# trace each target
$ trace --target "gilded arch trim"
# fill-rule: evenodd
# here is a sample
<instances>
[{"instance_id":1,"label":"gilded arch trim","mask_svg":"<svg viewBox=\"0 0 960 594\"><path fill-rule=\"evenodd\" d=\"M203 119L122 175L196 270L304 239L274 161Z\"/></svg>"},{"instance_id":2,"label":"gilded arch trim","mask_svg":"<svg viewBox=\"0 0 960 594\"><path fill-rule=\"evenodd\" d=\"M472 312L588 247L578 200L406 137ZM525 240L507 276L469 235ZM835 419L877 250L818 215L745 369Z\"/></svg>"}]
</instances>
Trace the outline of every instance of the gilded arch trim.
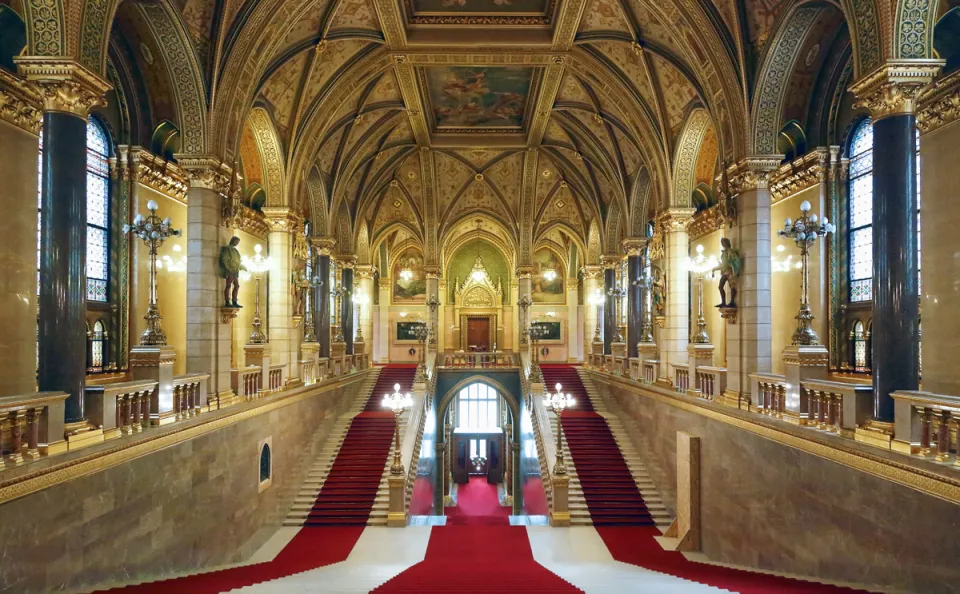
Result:
<instances>
[{"instance_id":1,"label":"gilded arch trim","mask_svg":"<svg viewBox=\"0 0 960 594\"><path fill-rule=\"evenodd\" d=\"M678 143L674 168L674 189L670 203L670 207L689 207L691 203L691 195L694 189L695 169L701 145L711 121L709 114L703 108L697 108L689 116ZM634 228L637 223L634 219Z\"/></svg>"},{"instance_id":2,"label":"gilded arch trim","mask_svg":"<svg viewBox=\"0 0 960 594\"><path fill-rule=\"evenodd\" d=\"M258 147L263 168L266 173L265 179L266 183L267 201L269 206L286 206L288 202L285 192L285 175L282 149L272 119L266 110L261 107L256 107L249 113L248 120Z\"/></svg>"}]
</instances>

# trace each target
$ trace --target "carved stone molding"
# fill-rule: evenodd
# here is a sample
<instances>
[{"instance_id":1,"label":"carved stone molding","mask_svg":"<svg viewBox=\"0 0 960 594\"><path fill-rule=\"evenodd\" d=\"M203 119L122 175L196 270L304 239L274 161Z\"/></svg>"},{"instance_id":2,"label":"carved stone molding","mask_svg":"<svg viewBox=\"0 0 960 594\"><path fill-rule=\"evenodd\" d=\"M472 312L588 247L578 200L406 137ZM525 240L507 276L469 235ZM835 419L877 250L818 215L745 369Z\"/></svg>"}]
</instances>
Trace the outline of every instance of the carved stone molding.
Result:
<instances>
[{"instance_id":1,"label":"carved stone molding","mask_svg":"<svg viewBox=\"0 0 960 594\"><path fill-rule=\"evenodd\" d=\"M339 254L336 258L337 267L341 269L355 269L357 265L357 258L355 255L347 254Z\"/></svg>"},{"instance_id":2,"label":"carved stone molding","mask_svg":"<svg viewBox=\"0 0 960 594\"><path fill-rule=\"evenodd\" d=\"M262 210L266 224L270 232L281 232L294 233L299 231L302 227L302 222L301 217L288 207L263 207Z\"/></svg>"},{"instance_id":3,"label":"carved stone molding","mask_svg":"<svg viewBox=\"0 0 960 594\"><path fill-rule=\"evenodd\" d=\"M623 260L623 255L619 254L602 254L600 259L603 269L609 269L618 268L621 264Z\"/></svg>"},{"instance_id":4,"label":"carved stone molding","mask_svg":"<svg viewBox=\"0 0 960 594\"><path fill-rule=\"evenodd\" d=\"M945 63L943 60L910 60L888 62L864 77L851 86L850 90L857 98L856 107L864 107L869 110L874 121L891 116L916 113L916 100L923 86L931 82Z\"/></svg>"},{"instance_id":5,"label":"carved stone molding","mask_svg":"<svg viewBox=\"0 0 960 594\"><path fill-rule=\"evenodd\" d=\"M923 135L957 120L960 116L960 71L956 71L923 89L917 100L918 106L917 115L918 127Z\"/></svg>"},{"instance_id":6,"label":"carved stone molding","mask_svg":"<svg viewBox=\"0 0 960 594\"><path fill-rule=\"evenodd\" d=\"M629 256L639 256L642 251L646 246L649 240L645 238L630 237L632 238L626 238L621 241L621 249Z\"/></svg>"},{"instance_id":7,"label":"carved stone molding","mask_svg":"<svg viewBox=\"0 0 960 594\"><path fill-rule=\"evenodd\" d=\"M105 104L105 94L113 88L111 84L79 63L69 58L32 56L15 58L20 73L29 81L37 85L42 101L44 111L54 111L70 113L86 119L91 108Z\"/></svg>"},{"instance_id":8,"label":"carved stone molding","mask_svg":"<svg viewBox=\"0 0 960 594\"><path fill-rule=\"evenodd\" d=\"M377 271L376 267L372 265L356 265L354 268L356 277L361 280L373 279Z\"/></svg>"},{"instance_id":9,"label":"carved stone molding","mask_svg":"<svg viewBox=\"0 0 960 594\"><path fill-rule=\"evenodd\" d=\"M584 279L596 279L602 276L603 267L596 265L587 265L581 268Z\"/></svg>"},{"instance_id":10,"label":"carved stone molding","mask_svg":"<svg viewBox=\"0 0 960 594\"><path fill-rule=\"evenodd\" d=\"M770 187L773 203L780 201L818 184L826 181L830 163L830 151L826 148L820 147L797 159L780 167L770 175Z\"/></svg>"},{"instance_id":11,"label":"carved stone molding","mask_svg":"<svg viewBox=\"0 0 960 594\"><path fill-rule=\"evenodd\" d=\"M672 208L664 211L658 216L657 221L658 227L666 233L682 231L686 230L693 216L696 212L694 208Z\"/></svg>"},{"instance_id":12,"label":"carved stone molding","mask_svg":"<svg viewBox=\"0 0 960 594\"><path fill-rule=\"evenodd\" d=\"M720 205L716 205L698 212L692 217L688 226L688 231L689 239L693 241L721 228L724 220Z\"/></svg>"},{"instance_id":13,"label":"carved stone molding","mask_svg":"<svg viewBox=\"0 0 960 594\"><path fill-rule=\"evenodd\" d=\"M22 129L39 135L42 119L42 98L35 88L25 81L0 68L0 118Z\"/></svg>"},{"instance_id":14,"label":"carved stone molding","mask_svg":"<svg viewBox=\"0 0 960 594\"><path fill-rule=\"evenodd\" d=\"M768 189L770 173L779 167L782 157L778 155L769 155L767 156L751 156L743 159L727 169L727 175L731 195L737 195L744 192L760 189Z\"/></svg>"},{"instance_id":15,"label":"carved stone molding","mask_svg":"<svg viewBox=\"0 0 960 594\"><path fill-rule=\"evenodd\" d=\"M186 203L189 186L186 172L176 164L161 158L138 146L121 145L117 147L119 174L124 178L148 187L164 195Z\"/></svg>"},{"instance_id":16,"label":"carved stone molding","mask_svg":"<svg viewBox=\"0 0 960 594\"><path fill-rule=\"evenodd\" d=\"M329 237L311 237L309 240L312 245L318 250L318 255L329 256L331 255L336 244L336 239Z\"/></svg>"},{"instance_id":17,"label":"carved stone molding","mask_svg":"<svg viewBox=\"0 0 960 594\"><path fill-rule=\"evenodd\" d=\"M213 190L224 196L229 195L233 171L232 168L213 156L178 157L178 162L186 173L191 188L195 187Z\"/></svg>"},{"instance_id":18,"label":"carved stone molding","mask_svg":"<svg viewBox=\"0 0 960 594\"><path fill-rule=\"evenodd\" d=\"M241 206L237 220L237 228L246 232L264 241L268 241L269 227L263 215L255 210L245 206Z\"/></svg>"}]
</instances>

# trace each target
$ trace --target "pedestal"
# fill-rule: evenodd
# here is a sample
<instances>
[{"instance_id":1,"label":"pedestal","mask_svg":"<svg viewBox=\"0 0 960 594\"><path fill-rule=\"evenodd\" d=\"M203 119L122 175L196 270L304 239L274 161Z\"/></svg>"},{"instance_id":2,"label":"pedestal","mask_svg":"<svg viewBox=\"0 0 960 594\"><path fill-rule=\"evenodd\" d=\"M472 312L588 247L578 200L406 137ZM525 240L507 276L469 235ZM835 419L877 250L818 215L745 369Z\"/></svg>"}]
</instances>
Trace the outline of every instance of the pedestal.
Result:
<instances>
[{"instance_id":1,"label":"pedestal","mask_svg":"<svg viewBox=\"0 0 960 594\"><path fill-rule=\"evenodd\" d=\"M554 527L566 527L571 525L568 498L569 477L564 476L555 476L552 478L553 494L553 506L550 512L550 525Z\"/></svg>"},{"instance_id":2,"label":"pedestal","mask_svg":"<svg viewBox=\"0 0 960 594\"><path fill-rule=\"evenodd\" d=\"M405 527L407 522L405 494L406 478L402 473L401 475L391 475L388 477L389 495L389 505L387 519L387 527Z\"/></svg>"},{"instance_id":3,"label":"pedestal","mask_svg":"<svg viewBox=\"0 0 960 594\"><path fill-rule=\"evenodd\" d=\"M334 376L343 375L348 371L344 369L346 350L347 346L345 342L332 342L330 352L330 367Z\"/></svg>"},{"instance_id":4,"label":"pedestal","mask_svg":"<svg viewBox=\"0 0 960 594\"><path fill-rule=\"evenodd\" d=\"M315 383L323 380L319 368L319 354L320 346L318 342L304 342L300 344L301 352L301 357L304 362L308 363L312 363L313 373L313 378L305 377L302 373L302 378L305 383Z\"/></svg>"},{"instance_id":5,"label":"pedestal","mask_svg":"<svg viewBox=\"0 0 960 594\"><path fill-rule=\"evenodd\" d=\"M627 359L627 346L625 342L612 342L610 346L614 369L607 371L619 375L624 375L624 365L628 364Z\"/></svg>"},{"instance_id":6,"label":"pedestal","mask_svg":"<svg viewBox=\"0 0 960 594\"><path fill-rule=\"evenodd\" d=\"M821 345L804 346L800 345L789 345L782 352L782 356L785 366L785 374L787 383L784 419L795 424L806 424L810 415L808 399L802 396L801 382L809 380L825 380L828 374L829 352L825 346Z\"/></svg>"},{"instance_id":7,"label":"pedestal","mask_svg":"<svg viewBox=\"0 0 960 594\"><path fill-rule=\"evenodd\" d=\"M173 369L176 357L174 348L165 344L161 346L137 346L131 349L129 359L133 380L150 380L159 382L150 399L150 425L162 425L174 422L176 418L173 399Z\"/></svg>"},{"instance_id":8,"label":"pedestal","mask_svg":"<svg viewBox=\"0 0 960 594\"><path fill-rule=\"evenodd\" d=\"M353 365L354 369L359 370L365 368L364 362L366 358L366 343L362 340L356 340L354 343L354 361Z\"/></svg>"},{"instance_id":9,"label":"pedestal","mask_svg":"<svg viewBox=\"0 0 960 594\"><path fill-rule=\"evenodd\" d=\"M269 392L269 374L271 362L271 346L267 343L262 344L244 344L245 365L250 366L259 366L261 369L261 393Z\"/></svg>"},{"instance_id":10,"label":"pedestal","mask_svg":"<svg viewBox=\"0 0 960 594\"><path fill-rule=\"evenodd\" d=\"M687 393L694 396L700 396L701 391L697 383L697 366L710 366L713 362L714 346L709 343L705 344L689 344L687 348L688 355L689 385Z\"/></svg>"}]
</instances>

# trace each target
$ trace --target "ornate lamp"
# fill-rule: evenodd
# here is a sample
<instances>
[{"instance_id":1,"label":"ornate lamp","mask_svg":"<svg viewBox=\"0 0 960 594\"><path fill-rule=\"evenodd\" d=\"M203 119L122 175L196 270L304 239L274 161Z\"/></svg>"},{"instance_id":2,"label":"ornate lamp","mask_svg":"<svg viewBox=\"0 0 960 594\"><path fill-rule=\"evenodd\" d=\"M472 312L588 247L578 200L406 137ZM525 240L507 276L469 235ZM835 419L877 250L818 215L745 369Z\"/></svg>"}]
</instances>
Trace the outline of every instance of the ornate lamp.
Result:
<instances>
[{"instance_id":1,"label":"ornate lamp","mask_svg":"<svg viewBox=\"0 0 960 594\"><path fill-rule=\"evenodd\" d=\"M362 319L362 314L363 306L369 303L369 297L365 292L359 291L354 294L353 302L357 305L358 311L358 319ZM362 335L362 324L358 323L357 330L355 338L355 342L364 342Z\"/></svg>"},{"instance_id":2,"label":"ornate lamp","mask_svg":"<svg viewBox=\"0 0 960 594\"><path fill-rule=\"evenodd\" d=\"M596 288L594 294L589 297L589 302L597 308L597 320L593 342L597 343L602 342L601 330L602 318L602 309L605 299L601 288Z\"/></svg>"},{"instance_id":3,"label":"ornate lamp","mask_svg":"<svg viewBox=\"0 0 960 594\"><path fill-rule=\"evenodd\" d=\"M533 302L529 295L525 294L519 298L517 304L522 314L522 326L520 336L521 344L527 344L527 334L526 329L529 309Z\"/></svg>"},{"instance_id":4,"label":"ornate lamp","mask_svg":"<svg viewBox=\"0 0 960 594\"><path fill-rule=\"evenodd\" d=\"M696 255L692 258L688 258L688 268L696 277L698 285L698 307L697 332L691 337L690 342L694 344L710 344L710 339L706 330L707 325L704 317L703 300L703 280L705 276L719 266L719 262L715 256L711 254L709 258L704 255L704 247L701 245L696 245Z\"/></svg>"},{"instance_id":5,"label":"ornate lamp","mask_svg":"<svg viewBox=\"0 0 960 594\"><path fill-rule=\"evenodd\" d=\"M172 229L170 217L161 220L157 215L158 205L156 201L151 200L146 204L150 214L145 217L138 213L135 217L132 225L124 225L123 230L126 234L132 233L144 241L149 249L149 303L145 317L146 327L141 336L139 345L144 346L161 346L167 344L165 334L161 327L162 317L159 312L157 301L156 277L157 273L157 255L158 249L168 237L181 235L181 229Z\"/></svg>"},{"instance_id":6,"label":"ornate lamp","mask_svg":"<svg viewBox=\"0 0 960 594\"><path fill-rule=\"evenodd\" d=\"M401 393L401 388L400 384L394 384L394 394L386 393L382 401L382 407L391 410L395 416L395 448L394 459L390 469L392 475L401 477L404 473L404 469L402 463L400 433L400 418L404 411L412 407L413 401L410 393Z\"/></svg>"},{"instance_id":7,"label":"ornate lamp","mask_svg":"<svg viewBox=\"0 0 960 594\"><path fill-rule=\"evenodd\" d=\"M254 247L254 255L251 259L246 256L241 257L242 264L252 275L255 281L255 310L252 325L253 329L249 339L249 344L265 344L268 340L266 335L262 329L262 322L260 306L260 286L262 276L272 268L272 259L268 256L263 255L261 245L257 244Z\"/></svg>"},{"instance_id":8,"label":"ornate lamp","mask_svg":"<svg viewBox=\"0 0 960 594\"><path fill-rule=\"evenodd\" d=\"M323 280L318 276L314 276L308 280L307 285L304 330L303 342L317 342L314 325L314 319L312 309L311 299L313 295L313 290L323 287Z\"/></svg>"},{"instance_id":9,"label":"ornate lamp","mask_svg":"<svg viewBox=\"0 0 960 594\"><path fill-rule=\"evenodd\" d=\"M565 409L572 408L575 404L575 399L569 394L562 393L562 384L556 383L556 393L549 393L544 396L544 402L546 406L553 409L557 417L557 449L556 460L554 468L554 475L564 475L567 473L563 459L562 440L562 428L561 415Z\"/></svg>"},{"instance_id":10,"label":"ornate lamp","mask_svg":"<svg viewBox=\"0 0 960 594\"><path fill-rule=\"evenodd\" d=\"M336 332L334 338L334 342L345 342L343 331L342 308L341 310L342 300L349 292L342 286L338 286L331 290L331 294L334 298L336 318L336 325L335 323Z\"/></svg>"},{"instance_id":11,"label":"ornate lamp","mask_svg":"<svg viewBox=\"0 0 960 594\"><path fill-rule=\"evenodd\" d=\"M436 317L436 313L440 303L440 301L436 295L431 295L425 302L429 309L430 315L430 324L429 341L431 345L437 344L436 329L437 322Z\"/></svg>"},{"instance_id":12,"label":"ornate lamp","mask_svg":"<svg viewBox=\"0 0 960 594\"><path fill-rule=\"evenodd\" d=\"M607 294L614 299L615 310L614 312L615 334L611 342L621 343L625 341L621 330L621 301L626 295L626 291L620 284L615 281L613 286L607 291Z\"/></svg>"},{"instance_id":13,"label":"ornate lamp","mask_svg":"<svg viewBox=\"0 0 960 594\"><path fill-rule=\"evenodd\" d=\"M798 325L792 336L792 345L819 345L819 337L811 325L814 316L810 310L808 290L808 264L809 250L818 238L822 238L835 230L834 225L828 222L827 218L818 219L818 215L814 213L808 214L811 209L811 204L807 201L803 201L800 206L801 216L794 222L788 217L785 221L784 228L778 231L779 237L792 239L800 249L801 257L802 282L801 287L801 304L797 319Z\"/></svg>"},{"instance_id":14,"label":"ornate lamp","mask_svg":"<svg viewBox=\"0 0 960 594\"><path fill-rule=\"evenodd\" d=\"M425 367L425 347L427 338L429 333L426 322L418 322L411 330L412 334L418 341L420 345L418 364L415 375L415 383L419 383L424 382L426 378Z\"/></svg>"}]
</instances>

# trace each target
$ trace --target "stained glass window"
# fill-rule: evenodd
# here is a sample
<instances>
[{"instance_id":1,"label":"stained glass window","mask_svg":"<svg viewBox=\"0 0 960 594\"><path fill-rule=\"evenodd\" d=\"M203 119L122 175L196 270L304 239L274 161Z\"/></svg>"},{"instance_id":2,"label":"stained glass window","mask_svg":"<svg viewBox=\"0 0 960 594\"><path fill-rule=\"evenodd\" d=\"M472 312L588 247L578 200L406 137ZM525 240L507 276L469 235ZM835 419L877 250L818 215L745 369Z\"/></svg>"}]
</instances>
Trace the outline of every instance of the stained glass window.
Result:
<instances>
[{"instance_id":1,"label":"stained glass window","mask_svg":"<svg viewBox=\"0 0 960 594\"><path fill-rule=\"evenodd\" d=\"M863 119L854 130L850 145L849 217L850 225L849 260L850 301L855 302L872 300L872 246L873 134L871 119Z\"/></svg>"},{"instance_id":2,"label":"stained glass window","mask_svg":"<svg viewBox=\"0 0 960 594\"><path fill-rule=\"evenodd\" d=\"M852 337L854 348L854 365L856 370L861 372L868 371L867 354L867 344L866 335L863 322L858 320L854 324L852 332Z\"/></svg>"},{"instance_id":3,"label":"stained glass window","mask_svg":"<svg viewBox=\"0 0 960 594\"><path fill-rule=\"evenodd\" d=\"M86 263L87 281L87 299L91 301L104 302L108 301L109 240L108 230L110 201L109 196L109 139L101 124L91 117L87 126L87 251Z\"/></svg>"},{"instance_id":4,"label":"stained glass window","mask_svg":"<svg viewBox=\"0 0 960 594\"><path fill-rule=\"evenodd\" d=\"M94 372L102 371L104 363L104 350L105 328L104 324L101 320L97 320L94 325L90 338L90 358L89 371Z\"/></svg>"},{"instance_id":5,"label":"stained glass window","mask_svg":"<svg viewBox=\"0 0 960 594\"><path fill-rule=\"evenodd\" d=\"M492 388L484 384L474 383L460 390L458 397L458 403L457 428L481 429L499 426L498 403L498 393Z\"/></svg>"}]
</instances>

